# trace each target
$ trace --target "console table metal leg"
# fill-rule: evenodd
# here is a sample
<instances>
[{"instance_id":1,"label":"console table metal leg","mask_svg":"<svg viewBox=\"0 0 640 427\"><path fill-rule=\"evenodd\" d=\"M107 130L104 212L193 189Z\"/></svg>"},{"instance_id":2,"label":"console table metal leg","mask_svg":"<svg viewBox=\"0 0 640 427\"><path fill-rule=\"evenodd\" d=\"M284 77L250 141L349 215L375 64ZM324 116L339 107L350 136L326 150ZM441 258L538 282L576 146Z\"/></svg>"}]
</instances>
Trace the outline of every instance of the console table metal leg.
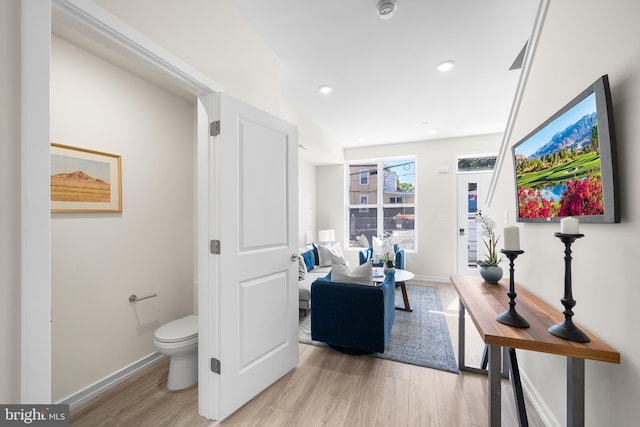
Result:
<instances>
[{"instance_id":1,"label":"console table metal leg","mask_svg":"<svg viewBox=\"0 0 640 427\"><path fill-rule=\"evenodd\" d=\"M509 365L508 363L509 357L507 348L503 348L502 361L502 368L501 370L502 374L502 378L507 379L509 378ZM487 370L488 360L488 345L485 344L482 356L480 370Z\"/></svg>"},{"instance_id":2,"label":"console table metal leg","mask_svg":"<svg viewBox=\"0 0 640 427\"><path fill-rule=\"evenodd\" d=\"M585 420L585 407L584 403L585 391L585 360L579 358L567 357L567 427L583 427Z\"/></svg>"},{"instance_id":3,"label":"console table metal leg","mask_svg":"<svg viewBox=\"0 0 640 427\"><path fill-rule=\"evenodd\" d=\"M502 357L501 374L503 379L509 379L510 366L509 357L509 349L505 347L502 347Z\"/></svg>"},{"instance_id":4,"label":"console table metal leg","mask_svg":"<svg viewBox=\"0 0 640 427\"><path fill-rule=\"evenodd\" d=\"M488 363L489 367L488 378L488 427L501 427L501 347L494 345L488 345Z\"/></svg>"},{"instance_id":5,"label":"console table metal leg","mask_svg":"<svg viewBox=\"0 0 640 427\"><path fill-rule=\"evenodd\" d=\"M486 344L484 347L482 358L481 361L481 369L486 369L488 365L488 348Z\"/></svg>"},{"instance_id":6,"label":"console table metal leg","mask_svg":"<svg viewBox=\"0 0 640 427\"><path fill-rule=\"evenodd\" d=\"M458 332L458 363L459 369L464 369L465 365L465 307L460 299L459 307Z\"/></svg>"},{"instance_id":7,"label":"console table metal leg","mask_svg":"<svg viewBox=\"0 0 640 427\"><path fill-rule=\"evenodd\" d=\"M519 427L528 427L528 421L521 382L515 348L509 348L509 353L511 368L511 382L518 413Z\"/></svg>"}]
</instances>

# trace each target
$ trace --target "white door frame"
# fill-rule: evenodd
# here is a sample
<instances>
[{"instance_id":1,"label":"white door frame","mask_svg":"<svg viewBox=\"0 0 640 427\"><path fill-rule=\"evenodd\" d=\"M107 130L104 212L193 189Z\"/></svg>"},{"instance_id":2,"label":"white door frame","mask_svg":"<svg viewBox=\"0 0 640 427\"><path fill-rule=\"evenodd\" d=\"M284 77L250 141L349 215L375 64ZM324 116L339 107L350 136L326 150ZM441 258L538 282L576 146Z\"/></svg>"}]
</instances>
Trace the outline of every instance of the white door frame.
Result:
<instances>
[{"instance_id":1,"label":"white door frame","mask_svg":"<svg viewBox=\"0 0 640 427\"><path fill-rule=\"evenodd\" d=\"M489 178L490 182L492 171L477 171L475 172L457 172L456 179L456 211L455 209L456 217L456 234L455 268L456 274L479 274L479 272L468 271L462 272L460 270L460 265L462 261L460 258L460 249L461 241L459 232L460 226L460 210L468 208L465 206L461 206L459 202L460 200L460 196L459 185L462 177L470 178L480 180L480 177ZM483 207L486 207L486 200L483 201ZM478 233L478 239L480 239L480 233ZM468 235L468 230L466 230L466 235ZM482 200L479 196L478 201ZM479 190L477 195L480 195ZM486 193L484 195L486 199Z\"/></svg>"},{"instance_id":2,"label":"white door frame","mask_svg":"<svg viewBox=\"0 0 640 427\"><path fill-rule=\"evenodd\" d=\"M156 43L90 0L22 0L22 76L21 145L22 149L21 268L22 309L21 316L21 403L51 403L51 269L49 184L50 154L50 117L49 113L51 28L51 6L55 7L82 26L129 50L133 55L144 60L177 79L186 83L198 93L197 143L198 163L197 191L198 239L198 258L207 253L209 208L206 199L202 199L207 184L208 146L208 124L218 115L216 94L222 92L222 87ZM212 352L212 332L216 331L217 322L211 314L210 305L215 300L215 284L209 283L208 262L198 262L199 300L199 348L202 355L199 359L200 372L205 376L209 369L202 369ZM211 407L214 383L210 375L206 375L199 388L200 415L215 419L215 408Z\"/></svg>"},{"instance_id":3,"label":"white door frame","mask_svg":"<svg viewBox=\"0 0 640 427\"><path fill-rule=\"evenodd\" d=\"M455 178L453 180L453 193L455 196L453 199L453 210L455 214L455 218L453 230L454 242L453 271L458 271L459 263L459 246L460 242L459 235L459 231L458 216L460 207L458 201L459 201L458 188L459 177L462 175L485 174L490 174L495 175L495 165L493 170L482 170L470 172L462 171L458 171L458 163L460 159L469 158L479 158L496 156L496 153L490 152L491 153L469 154L458 154L454 156L453 163L453 170L455 174ZM485 207L488 207L488 199L487 204Z\"/></svg>"},{"instance_id":4,"label":"white door frame","mask_svg":"<svg viewBox=\"0 0 640 427\"><path fill-rule=\"evenodd\" d=\"M21 100L21 305L21 403L40 403L51 402L51 296L50 209L49 204L50 180L49 129L50 73L51 10L49 2L22 1Z\"/></svg>"}]
</instances>

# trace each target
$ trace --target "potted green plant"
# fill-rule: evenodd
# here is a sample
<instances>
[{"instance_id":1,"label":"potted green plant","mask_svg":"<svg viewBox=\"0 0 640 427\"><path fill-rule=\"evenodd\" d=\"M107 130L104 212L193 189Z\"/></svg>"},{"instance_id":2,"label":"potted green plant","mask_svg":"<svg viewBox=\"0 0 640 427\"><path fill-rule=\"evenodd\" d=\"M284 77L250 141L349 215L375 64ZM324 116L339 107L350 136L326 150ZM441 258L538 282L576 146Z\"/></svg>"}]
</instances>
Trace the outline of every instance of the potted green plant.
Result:
<instances>
[{"instance_id":1,"label":"potted green plant","mask_svg":"<svg viewBox=\"0 0 640 427\"><path fill-rule=\"evenodd\" d=\"M484 216L479 212L476 218L482 229L481 232L482 240L486 250L486 258L483 260L478 260L477 264L480 266L480 274L484 280L490 283L496 283L503 277L503 271L499 264L503 259L503 257L498 255L497 246L500 236L496 235L494 230L496 226L495 222L488 216Z\"/></svg>"}]
</instances>

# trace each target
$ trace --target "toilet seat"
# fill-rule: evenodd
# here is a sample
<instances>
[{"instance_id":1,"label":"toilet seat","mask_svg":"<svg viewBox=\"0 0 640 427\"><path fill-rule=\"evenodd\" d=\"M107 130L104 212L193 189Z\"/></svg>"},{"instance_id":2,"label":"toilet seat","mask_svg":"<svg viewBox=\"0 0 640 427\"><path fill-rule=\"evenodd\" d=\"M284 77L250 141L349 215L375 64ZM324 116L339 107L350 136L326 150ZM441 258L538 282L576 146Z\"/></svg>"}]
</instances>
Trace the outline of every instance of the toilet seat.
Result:
<instances>
[{"instance_id":1,"label":"toilet seat","mask_svg":"<svg viewBox=\"0 0 640 427\"><path fill-rule=\"evenodd\" d=\"M156 349L163 352L168 355L178 354L175 352L183 353L187 353L197 349L198 345L198 340L197 336L187 340L174 342L164 342L154 339L154 345Z\"/></svg>"},{"instance_id":2,"label":"toilet seat","mask_svg":"<svg viewBox=\"0 0 640 427\"><path fill-rule=\"evenodd\" d=\"M193 341L197 342L198 330L198 318L194 315L191 315L172 321L162 326L155 331L154 337L157 342L162 343L177 343L187 341Z\"/></svg>"}]
</instances>

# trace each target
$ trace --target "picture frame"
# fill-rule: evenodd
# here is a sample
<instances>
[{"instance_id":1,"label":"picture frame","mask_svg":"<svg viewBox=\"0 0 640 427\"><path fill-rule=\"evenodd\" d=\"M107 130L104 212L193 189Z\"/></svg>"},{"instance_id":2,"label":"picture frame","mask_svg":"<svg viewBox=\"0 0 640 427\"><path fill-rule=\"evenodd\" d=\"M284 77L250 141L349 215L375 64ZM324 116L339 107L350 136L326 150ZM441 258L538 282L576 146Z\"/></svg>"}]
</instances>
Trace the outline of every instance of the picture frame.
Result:
<instances>
[{"instance_id":1,"label":"picture frame","mask_svg":"<svg viewBox=\"0 0 640 427\"><path fill-rule=\"evenodd\" d=\"M103 152L60 144L51 142L51 175L50 196L51 212L122 212L122 193L121 156Z\"/></svg>"}]
</instances>

